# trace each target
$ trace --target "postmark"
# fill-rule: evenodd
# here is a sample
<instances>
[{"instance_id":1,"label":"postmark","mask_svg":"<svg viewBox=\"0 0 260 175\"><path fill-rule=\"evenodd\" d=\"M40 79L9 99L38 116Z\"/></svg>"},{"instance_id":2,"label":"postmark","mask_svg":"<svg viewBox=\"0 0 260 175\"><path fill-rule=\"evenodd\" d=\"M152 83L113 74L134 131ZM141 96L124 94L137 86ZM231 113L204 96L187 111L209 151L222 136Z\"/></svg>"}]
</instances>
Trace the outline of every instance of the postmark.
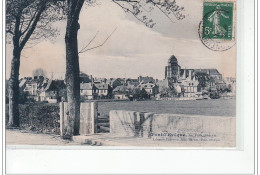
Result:
<instances>
[{"instance_id":1,"label":"postmark","mask_svg":"<svg viewBox=\"0 0 260 175\"><path fill-rule=\"evenodd\" d=\"M198 29L199 36L202 42L205 46L211 50L216 51L224 51L228 50L234 46L236 42L235 41L235 31L233 21L234 23L234 16L233 11L234 7L234 3L230 2L204 2L203 7L203 18L199 25L199 31Z\"/></svg>"}]
</instances>

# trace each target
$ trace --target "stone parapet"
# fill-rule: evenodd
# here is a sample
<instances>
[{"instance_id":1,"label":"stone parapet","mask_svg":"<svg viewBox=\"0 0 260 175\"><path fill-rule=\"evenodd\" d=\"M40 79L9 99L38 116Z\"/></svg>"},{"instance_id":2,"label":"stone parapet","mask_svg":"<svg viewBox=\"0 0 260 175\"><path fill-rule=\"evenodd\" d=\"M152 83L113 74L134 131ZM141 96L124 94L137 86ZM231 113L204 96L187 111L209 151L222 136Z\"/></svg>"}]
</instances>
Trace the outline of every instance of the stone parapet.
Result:
<instances>
[{"instance_id":1,"label":"stone parapet","mask_svg":"<svg viewBox=\"0 0 260 175\"><path fill-rule=\"evenodd\" d=\"M155 141L170 141L193 142L222 142L228 145L235 145L236 139L236 117L214 116L183 115L179 114L158 114L139 112L118 110L114 110L110 112L110 133L116 135L123 137L140 137L147 138L151 139Z\"/></svg>"}]
</instances>

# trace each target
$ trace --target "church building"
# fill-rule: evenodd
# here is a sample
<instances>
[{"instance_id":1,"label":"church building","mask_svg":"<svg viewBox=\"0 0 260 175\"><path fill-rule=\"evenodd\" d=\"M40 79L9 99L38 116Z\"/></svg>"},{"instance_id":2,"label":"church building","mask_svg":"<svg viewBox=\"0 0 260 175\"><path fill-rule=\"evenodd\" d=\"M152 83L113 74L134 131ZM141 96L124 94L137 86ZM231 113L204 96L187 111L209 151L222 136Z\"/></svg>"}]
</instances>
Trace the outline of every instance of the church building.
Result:
<instances>
[{"instance_id":1,"label":"church building","mask_svg":"<svg viewBox=\"0 0 260 175\"><path fill-rule=\"evenodd\" d=\"M173 55L168 59L168 64L165 68L165 80L167 80L168 84L172 86L174 86L180 89L181 87L184 98L185 97L196 97L200 92L201 94L201 85L197 78L198 75L202 75L215 80L218 81L222 80L222 76L218 71L217 69L181 69L181 67L178 63L178 62L177 58Z\"/></svg>"},{"instance_id":2,"label":"church building","mask_svg":"<svg viewBox=\"0 0 260 175\"><path fill-rule=\"evenodd\" d=\"M181 69L181 67L178 63L178 62L177 58L173 55L168 59L168 64L165 68L165 79L172 80L173 80L174 83L179 82L177 81L181 79L185 79L189 76L195 76L196 73L202 73L206 74L210 77L214 79L221 80L222 80L222 76L217 69ZM190 74L192 75L189 75Z\"/></svg>"},{"instance_id":3,"label":"church building","mask_svg":"<svg viewBox=\"0 0 260 175\"><path fill-rule=\"evenodd\" d=\"M165 68L165 79L173 79L175 83L180 77L180 74L181 66L178 65L178 61L176 57L173 55L169 58L168 63L168 64Z\"/></svg>"}]
</instances>

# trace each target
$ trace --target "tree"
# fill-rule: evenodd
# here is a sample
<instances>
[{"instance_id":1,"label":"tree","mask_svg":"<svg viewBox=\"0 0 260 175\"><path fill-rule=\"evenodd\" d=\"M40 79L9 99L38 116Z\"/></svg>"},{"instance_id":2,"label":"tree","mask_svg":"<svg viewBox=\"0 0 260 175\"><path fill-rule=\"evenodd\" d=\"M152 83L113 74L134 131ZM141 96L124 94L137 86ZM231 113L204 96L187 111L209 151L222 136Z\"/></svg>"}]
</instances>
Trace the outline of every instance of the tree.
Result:
<instances>
[{"instance_id":1,"label":"tree","mask_svg":"<svg viewBox=\"0 0 260 175\"><path fill-rule=\"evenodd\" d=\"M161 88L160 93L162 98L163 97L173 97L178 94L178 93L174 86L169 86L171 87L165 87Z\"/></svg>"},{"instance_id":2,"label":"tree","mask_svg":"<svg viewBox=\"0 0 260 175\"><path fill-rule=\"evenodd\" d=\"M19 78L20 60L22 51L25 47L29 41L34 41L40 38L54 37L57 34L55 29L52 29L50 24L57 19L59 19L59 8L55 11L54 9L58 3L57 3L52 0L6 0L6 28L7 40L12 40L13 50L13 55L11 65L11 73L9 83L9 117L8 126L17 127L19 126L19 112L18 108L19 94Z\"/></svg>"},{"instance_id":3,"label":"tree","mask_svg":"<svg viewBox=\"0 0 260 175\"><path fill-rule=\"evenodd\" d=\"M149 99L150 97L150 96L144 88L142 88L142 90L140 92L140 98L143 99Z\"/></svg>"},{"instance_id":4,"label":"tree","mask_svg":"<svg viewBox=\"0 0 260 175\"><path fill-rule=\"evenodd\" d=\"M199 82L199 86L202 86L200 87L205 88L206 87L208 82L209 82L209 78L210 79L208 74L204 72L197 72L196 71L195 76Z\"/></svg>"},{"instance_id":5,"label":"tree","mask_svg":"<svg viewBox=\"0 0 260 175\"><path fill-rule=\"evenodd\" d=\"M92 82L91 78L89 77L90 76L82 72L80 72L80 83L87 83Z\"/></svg>"},{"instance_id":6,"label":"tree","mask_svg":"<svg viewBox=\"0 0 260 175\"><path fill-rule=\"evenodd\" d=\"M66 0L67 14L67 20L65 40L66 50L66 79L67 91L68 107L67 105L68 113L68 123L64 129L64 134L62 137L65 139L71 139L73 135L79 135L80 113L80 93L79 62L78 41L77 43L78 30L80 29L79 18L80 13L84 3L84 0ZM159 9L163 14L173 22L173 18L180 20L184 18L185 16L181 14L184 8L180 7L176 4L175 0L164 0L166 1L158 0L142 0L138 1L134 0L111 0L119 6L126 12L132 14L135 18L143 23L148 27L152 28L156 24L153 20L148 18L146 13L148 12L148 14L155 8ZM86 0L86 3L90 4L94 1L90 0ZM65 1L61 0L59 1Z\"/></svg>"},{"instance_id":7,"label":"tree","mask_svg":"<svg viewBox=\"0 0 260 175\"><path fill-rule=\"evenodd\" d=\"M38 76L46 77L46 71L40 68L36 69L33 71L33 72L32 76L35 77L35 76L40 77Z\"/></svg>"},{"instance_id":8,"label":"tree","mask_svg":"<svg viewBox=\"0 0 260 175\"><path fill-rule=\"evenodd\" d=\"M80 27L79 22L78 23L80 12L84 2L84 0L67 0L67 21L65 38L66 52L66 73L65 78L67 90L67 98L68 104L67 102L68 116L68 123L64 129L64 133L62 137L65 139L71 139L73 135L79 135L80 111L80 80L79 75L80 71L79 67L78 44L77 35L78 37L78 31Z\"/></svg>"},{"instance_id":9,"label":"tree","mask_svg":"<svg viewBox=\"0 0 260 175\"><path fill-rule=\"evenodd\" d=\"M161 87L160 92L160 96L163 97L169 97L170 95L169 96L171 89L168 87Z\"/></svg>"}]
</instances>

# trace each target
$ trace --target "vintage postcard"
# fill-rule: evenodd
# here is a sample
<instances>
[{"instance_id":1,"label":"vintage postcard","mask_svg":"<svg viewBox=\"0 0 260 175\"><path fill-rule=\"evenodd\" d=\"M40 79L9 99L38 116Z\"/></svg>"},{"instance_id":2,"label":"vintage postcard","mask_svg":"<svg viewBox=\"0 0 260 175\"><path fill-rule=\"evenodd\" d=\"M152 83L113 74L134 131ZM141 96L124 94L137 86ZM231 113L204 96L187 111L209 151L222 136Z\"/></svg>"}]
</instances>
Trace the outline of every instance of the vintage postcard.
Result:
<instances>
[{"instance_id":1,"label":"vintage postcard","mask_svg":"<svg viewBox=\"0 0 260 175\"><path fill-rule=\"evenodd\" d=\"M200 147L236 148L236 102L237 10L237 4L236 0L95 0L79 0L75 1L55 0L6 0L6 79L5 84L6 90L5 99L6 145L48 145L69 146L73 145L88 146L155 147Z\"/></svg>"}]
</instances>

